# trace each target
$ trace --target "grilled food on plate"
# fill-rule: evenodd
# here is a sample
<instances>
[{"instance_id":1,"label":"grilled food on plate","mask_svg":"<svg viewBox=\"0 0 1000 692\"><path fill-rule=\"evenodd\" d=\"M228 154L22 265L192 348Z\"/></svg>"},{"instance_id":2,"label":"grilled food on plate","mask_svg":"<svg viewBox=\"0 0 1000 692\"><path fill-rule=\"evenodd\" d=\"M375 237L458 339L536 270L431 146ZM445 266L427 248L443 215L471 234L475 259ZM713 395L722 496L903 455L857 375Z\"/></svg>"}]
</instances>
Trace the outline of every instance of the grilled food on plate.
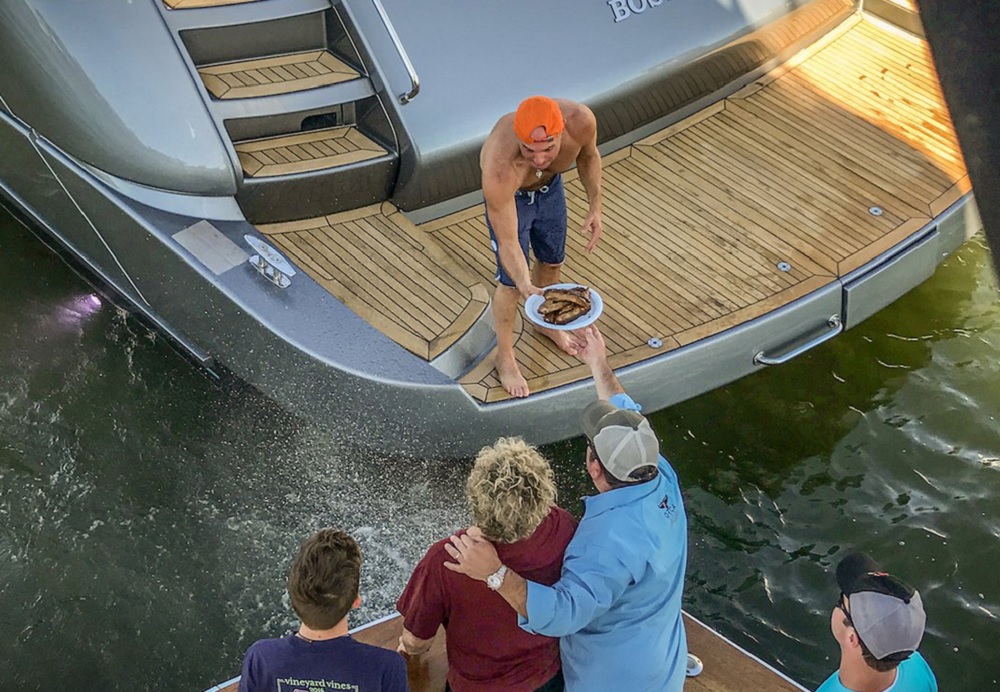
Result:
<instances>
[{"instance_id":1,"label":"grilled food on plate","mask_svg":"<svg viewBox=\"0 0 1000 692\"><path fill-rule=\"evenodd\" d=\"M588 313L592 308L589 287L579 286L571 288L548 289L543 292L544 301L537 310L545 322L558 325L564 325Z\"/></svg>"}]
</instances>

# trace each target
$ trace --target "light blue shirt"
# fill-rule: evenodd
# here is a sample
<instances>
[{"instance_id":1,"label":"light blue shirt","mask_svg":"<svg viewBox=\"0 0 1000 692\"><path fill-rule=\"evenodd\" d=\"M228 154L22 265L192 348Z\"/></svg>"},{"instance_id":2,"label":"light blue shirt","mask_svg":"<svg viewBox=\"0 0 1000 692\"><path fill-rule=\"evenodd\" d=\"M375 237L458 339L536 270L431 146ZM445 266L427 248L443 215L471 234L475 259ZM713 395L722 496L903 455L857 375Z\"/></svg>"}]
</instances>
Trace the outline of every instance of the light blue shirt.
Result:
<instances>
[{"instance_id":1,"label":"light blue shirt","mask_svg":"<svg viewBox=\"0 0 1000 692\"><path fill-rule=\"evenodd\" d=\"M937 692L938 686L934 675L926 661L918 652L914 653L897 667L897 677L895 683L885 692ZM817 692L854 692L842 684L839 679L839 674L836 670L817 690Z\"/></svg>"},{"instance_id":2,"label":"light blue shirt","mask_svg":"<svg viewBox=\"0 0 1000 692\"><path fill-rule=\"evenodd\" d=\"M528 632L560 637L560 648L566 688L569 692L606 692L617 689L632 692L681 692L685 678L687 644L680 611L687 552L687 522L676 473L661 455L656 479L639 485L612 490L585 499L585 513L565 554L560 580L551 587L527 582L527 618L518 617L520 626ZM640 409L627 395L615 395L610 401L619 408Z\"/></svg>"}]
</instances>

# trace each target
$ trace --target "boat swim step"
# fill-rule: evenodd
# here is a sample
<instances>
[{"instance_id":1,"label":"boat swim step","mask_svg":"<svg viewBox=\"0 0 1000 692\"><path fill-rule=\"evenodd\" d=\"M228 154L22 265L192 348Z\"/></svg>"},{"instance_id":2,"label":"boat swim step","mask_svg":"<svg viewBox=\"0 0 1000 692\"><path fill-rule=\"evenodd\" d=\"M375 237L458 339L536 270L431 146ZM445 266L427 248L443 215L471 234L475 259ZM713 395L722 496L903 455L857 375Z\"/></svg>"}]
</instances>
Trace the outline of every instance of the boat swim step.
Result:
<instances>
[{"instance_id":1,"label":"boat swim step","mask_svg":"<svg viewBox=\"0 0 1000 692\"><path fill-rule=\"evenodd\" d=\"M386 156L389 152L383 147L362 133L353 124L285 135L235 142L235 148L246 176L255 178L279 176L327 169Z\"/></svg>"},{"instance_id":2,"label":"boat swim step","mask_svg":"<svg viewBox=\"0 0 1000 692\"><path fill-rule=\"evenodd\" d=\"M170 9L186 9L221 6L227 5L240 4L257 1L258 0L162 0L164 5Z\"/></svg>"},{"instance_id":3,"label":"boat swim step","mask_svg":"<svg viewBox=\"0 0 1000 692\"><path fill-rule=\"evenodd\" d=\"M199 66L198 71L209 92L217 99L229 99L248 98L290 93L334 84L360 78L359 73L327 50L314 50L303 52L231 62Z\"/></svg>"}]
</instances>

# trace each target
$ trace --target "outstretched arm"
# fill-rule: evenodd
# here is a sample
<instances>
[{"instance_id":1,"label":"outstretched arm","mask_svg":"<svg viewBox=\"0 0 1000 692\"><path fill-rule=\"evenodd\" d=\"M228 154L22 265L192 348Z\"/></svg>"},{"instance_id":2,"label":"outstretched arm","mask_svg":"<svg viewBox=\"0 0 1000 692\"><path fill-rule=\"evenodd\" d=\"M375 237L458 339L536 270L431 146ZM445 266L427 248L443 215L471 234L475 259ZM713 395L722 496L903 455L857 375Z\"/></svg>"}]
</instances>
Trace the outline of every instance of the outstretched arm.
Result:
<instances>
[{"instance_id":1,"label":"outstretched arm","mask_svg":"<svg viewBox=\"0 0 1000 692\"><path fill-rule=\"evenodd\" d=\"M480 164L482 171L482 189L488 218L498 245L498 253L501 265L523 298L542 292L532 283L526 257L520 247L518 235L518 218L514 196L519 186L519 181L509 162L504 157L497 129L503 126L499 123L484 144L480 157Z\"/></svg>"},{"instance_id":2,"label":"outstretched arm","mask_svg":"<svg viewBox=\"0 0 1000 692\"><path fill-rule=\"evenodd\" d=\"M607 400L616 394L624 394L625 391L608 362L606 346L603 337L595 324L576 332L577 337L583 344L582 348L577 352L578 357L590 366L595 382L598 398Z\"/></svg>"},{"instance_id":3,"label":"outstretched arm","mask_svg":"<svg viewBox=\"0 0 1000 692\"><path fill-rule=\"evenodd\" d=\"M500 193L487 190L484 175L484 191L487 213L497 241L500 261L507 274L513 281L522 298L526 298L534 293L542 293L532 282L527 261L521 249L518 238L518 222L516 206L512 194L504 197Z\"/></svg>"}]
</instances>

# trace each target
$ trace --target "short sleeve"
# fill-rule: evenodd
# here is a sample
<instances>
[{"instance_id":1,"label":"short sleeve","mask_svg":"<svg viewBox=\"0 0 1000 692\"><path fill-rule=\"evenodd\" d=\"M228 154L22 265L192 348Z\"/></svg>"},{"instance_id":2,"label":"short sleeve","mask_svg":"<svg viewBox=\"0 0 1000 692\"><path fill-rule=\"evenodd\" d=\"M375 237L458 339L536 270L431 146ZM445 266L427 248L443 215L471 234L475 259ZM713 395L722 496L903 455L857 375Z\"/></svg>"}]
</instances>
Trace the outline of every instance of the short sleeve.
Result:
<instances>
[{"instance_id":1,"label":"short sleeve","mask_svg":"<svg viewBox=\"0 0 1000 692\"><path fill-rule=\"evenodd\" d=\"M400 654L394 654L390 659L390 664L385 667L383 678L382 692L409 692L407 669L405 659Z\"/></svg>"},{"instance_id":2,"label":"short sleeve","mask_svg":"<svg viewBox=\"0 0 1000 692\"><path fill-rule=\"evenodd\" d=\"M260 657L255 650L255 646L251 646L246 652L244 658L238 688L238 692L257 692L260 688L260 662Z\"/></svg>"},{"instance_id":3,"label":"short sleeve","mask_svg":"<svg viewBox=\"0 0 1000 692\"><path fill-rule=\"evenodd\" d=\"M446 557L439 541L431 547L423 559L419 562L397 602L397 610L403 615L405 628L419 639L432 639L445 618L444 592L441 573Z\"/></svg>"}]
</instances>

